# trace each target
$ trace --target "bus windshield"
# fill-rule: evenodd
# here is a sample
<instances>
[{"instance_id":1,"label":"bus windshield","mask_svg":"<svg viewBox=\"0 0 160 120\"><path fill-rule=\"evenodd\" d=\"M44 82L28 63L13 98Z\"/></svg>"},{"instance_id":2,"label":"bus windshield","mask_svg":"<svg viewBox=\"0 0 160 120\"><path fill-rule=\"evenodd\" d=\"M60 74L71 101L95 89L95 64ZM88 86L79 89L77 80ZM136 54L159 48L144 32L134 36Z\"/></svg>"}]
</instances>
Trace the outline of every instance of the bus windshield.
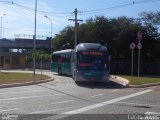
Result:
<instances>
[{"instance_id":1,"label":"bus windshield","mask_svg":"<svg viewBox=\"0 0 160 120\"><path fill-rule=\"evenodd\" d=\"M103 51L81 51L77 53L77 65L78 69L83 70L93 70L97 71L106 70L107 68L107 61L108 63L107 56L107 52Z\"/></svg>"}]
</instances>

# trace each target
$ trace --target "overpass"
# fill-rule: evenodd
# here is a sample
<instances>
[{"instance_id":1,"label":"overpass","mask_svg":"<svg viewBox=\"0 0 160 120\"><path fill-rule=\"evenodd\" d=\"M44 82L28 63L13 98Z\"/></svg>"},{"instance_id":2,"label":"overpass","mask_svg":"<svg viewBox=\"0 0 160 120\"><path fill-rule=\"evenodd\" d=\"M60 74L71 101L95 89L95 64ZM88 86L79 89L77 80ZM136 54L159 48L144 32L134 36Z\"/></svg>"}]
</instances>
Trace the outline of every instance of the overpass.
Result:
<instances>
[{"instance_id":1,"label":"overpass","mask_svg":"<svg viewBox=\"0 0 160 120\"><path fill-rule=\"evenodd\" d=\"M17 38L15 39L0 39L0 68L4 69L17 68L24 68L26 67L26 63L25 59L27 55L31 54L33 50L33 45L34 40L33 39ZM51 39L42 40L40 39L36 39L36 50L40 50L42 49L46 51L50 51L51 49Z\"/></svg>"},{"instance_id":2,"label":"overpass","mask_svg":"<svg viewBox=\"0 0 160 120\"><path fill-rule=\"evenodd\" d=\"M33 39L0 39L0 48L15 49L33 49L33 41L34 43ZM51 40L49 39L45 40L41 40L37 39L36 42L36 47L37 49L41 49L41 47L47 49L51 49Z\"/></svg>"}]
</instances>

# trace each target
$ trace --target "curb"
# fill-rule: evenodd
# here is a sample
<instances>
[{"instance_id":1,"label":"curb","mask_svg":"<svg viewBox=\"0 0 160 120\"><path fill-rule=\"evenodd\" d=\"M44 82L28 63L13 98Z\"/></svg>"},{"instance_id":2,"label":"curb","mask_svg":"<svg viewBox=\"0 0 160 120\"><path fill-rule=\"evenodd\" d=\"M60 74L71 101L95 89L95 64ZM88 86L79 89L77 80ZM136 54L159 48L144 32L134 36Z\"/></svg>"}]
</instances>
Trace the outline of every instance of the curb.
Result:
<instances>
[{"instance_id":1,"label":"curb","mask_svg":"<svg viewBox=\"0 0 160 120\"><path fill-rule=\"evenodd\" d=\"M5 88L14 87L25 86L39 84L49 82L54 80L53 77L52 79L42 80L38 81L34 81L21 83L8 84L4 84L0 85L0 88Z\"/></svg>"},{"instance_id":2,"label":"curb","mask_svg":"<svg viewBox=\"0 0 160 120\"><path fill-rule=\"evenodd\" d=\"M156 83L147 84L137 85L128 85L128 88L142 88L149 87L156 86L160 85L160 82Z\"/></svg>"},{"instance_id":3,"label":"curb","mask_svg":"<svg viewBox=\"0 0 160 120\"><path fill-rule=\"evenodd\" d=\"M129 80L126 79L115 75L110 75L110 81L112 81L121 85L125 87L128 87L129 83Z\"/></svg>"}]
</instances>

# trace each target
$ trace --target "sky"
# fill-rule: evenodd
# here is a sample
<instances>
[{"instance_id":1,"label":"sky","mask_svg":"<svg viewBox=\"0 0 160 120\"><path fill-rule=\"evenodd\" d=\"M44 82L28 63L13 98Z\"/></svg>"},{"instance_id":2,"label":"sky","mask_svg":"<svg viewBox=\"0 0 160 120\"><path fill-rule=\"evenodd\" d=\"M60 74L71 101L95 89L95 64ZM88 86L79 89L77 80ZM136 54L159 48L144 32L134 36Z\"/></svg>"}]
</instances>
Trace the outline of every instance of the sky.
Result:
<instances>
[{"instance_id":1,"label":"sky","mask_svg":"<svg viewBox=\"0 0 160 120\"><path fill-rule=\"evenodd\" d=\"M52 38L67 26L74 26L74 22L72 21L68 21L68 19L74 19L74 11L76 7L78 10L78 19L80 19L84 21L79 23L85 23L86 20L90 18L95 18L95 16L104 16L108 18L116 18L122 16L132 17L136 18L139 17L140 13L145 12L153 12L160 11L160 0L78 0L37 0L37 19L36 21L37 25L36 30L37 38L44 39L51 36L51 20L52 22ZM2 28L0 25L0 29L2 30L1 34L2 38L7 38L14 39L15 37L28 38L32 37L34 35L35 15L35 0L2 0L4 1L0 1L0 14L2 22ZM49 20L45 17L43 16L48 16Z\"/></svg>"}]
</instances>

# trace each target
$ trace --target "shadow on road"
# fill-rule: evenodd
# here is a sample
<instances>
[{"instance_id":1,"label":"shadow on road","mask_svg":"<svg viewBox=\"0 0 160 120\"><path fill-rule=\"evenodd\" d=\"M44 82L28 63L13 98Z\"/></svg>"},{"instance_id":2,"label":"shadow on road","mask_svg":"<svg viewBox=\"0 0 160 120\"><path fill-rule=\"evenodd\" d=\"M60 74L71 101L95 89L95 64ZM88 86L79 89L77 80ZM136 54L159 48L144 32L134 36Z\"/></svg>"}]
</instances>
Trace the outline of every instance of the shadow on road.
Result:
<instances>
[{"instance_id":1,"label":"shadow on road","mask_svg":"<svg viewBox=\"0 0 160 120\"><path fill-rule=\"evenodd\" d=\"M81 87L85 87L93 89L115 89L126 88L126 87L120 84L116 83L112 81L106 82L107 83L103 82L99 82L87 81L81 81L83 82L78 81L77 83L76 81L77 86ZM59 76L71 78L71 76L70 75L60 74L54 74L55 76Z\"/></svg>"},{"instance_id":2,"label":"shadow on road","mask_svg":"<svg viewBox=\"0 0 160 120\"><path fill-rule=\"evenodd\" d=\"M95 89L117 89L118 87L118 89L122 88L126 88L125 87L117 83L111 81L106 83L100 82L76 82L77 85L81 87L85 87Z\"/></svg>"}]
</instances>

